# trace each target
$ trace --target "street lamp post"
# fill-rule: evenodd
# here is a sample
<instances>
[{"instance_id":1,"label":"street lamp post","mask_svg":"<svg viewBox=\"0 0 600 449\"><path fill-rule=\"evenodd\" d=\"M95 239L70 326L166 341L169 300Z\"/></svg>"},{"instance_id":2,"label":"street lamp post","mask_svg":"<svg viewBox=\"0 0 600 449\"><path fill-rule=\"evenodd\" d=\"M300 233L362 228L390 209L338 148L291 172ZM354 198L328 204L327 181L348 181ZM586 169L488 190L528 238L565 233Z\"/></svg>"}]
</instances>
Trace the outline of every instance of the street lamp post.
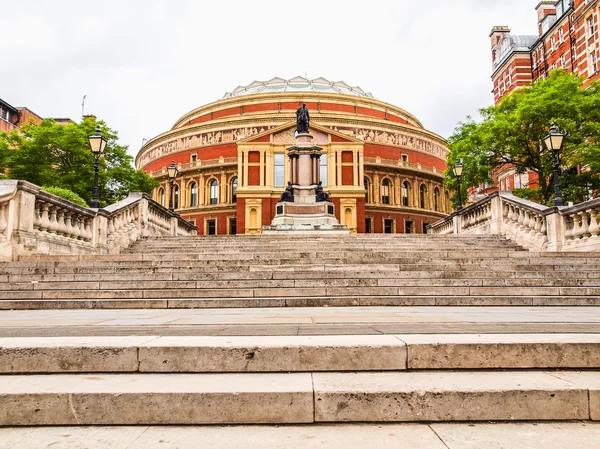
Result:
<instances>
[{"instance_id":1,"label":"street lamp post","mask_svg":"<svg viewBox=\"0 0 600 449\"><path fill-rule=\"evenodd\" d=\"M107 140L103 136L99 125L97 125L94 134L88 137L90 145L91 152L95 155L94 172L94 180L91 207L97 209L100 207L99 198L99 188L98 184L99 168L99 158L103 153L105 149L107 144Z\"/></svg>"},{"instance_id":2,"label":"street lamp post","mask_svg":"<svg viewBox=\"0 0 600 449\"><path fill-rule=\"evenodd\" d=\"M554 190L555 191L554 206L565 206L561 195L561 191L559 179L559 154L562 147L565 134L560 132L555 124L552 124L549 134L544 139L546 147L552 152L553 164Z\"/></svg>"},{"instance_id":3,"label":"street lamp post","mask_svg":"<svg viewBox=\"0 0 600 449\"><path fill-rule=\"evenodd\" d=\"M458 199L457 211L461 211L463 208L462 204L461 191L460 183L463 170L462 159L458 159L455 163L453 170L454 173L457 179L457 183Z\"/></svg>"},{"instance_id":4,"label":"street lamp post","mask_svg":"<svg viewBox=\"0 0 600 449\"><path fill-rule=\"evenodd\" d=\"M178 173L178 170L174 163L174 159L171 165L167 168L168 176L170 184L169 205L169 210L174 213L173 202L173 192L174 182Z\"/></svg>"}]
</instances>

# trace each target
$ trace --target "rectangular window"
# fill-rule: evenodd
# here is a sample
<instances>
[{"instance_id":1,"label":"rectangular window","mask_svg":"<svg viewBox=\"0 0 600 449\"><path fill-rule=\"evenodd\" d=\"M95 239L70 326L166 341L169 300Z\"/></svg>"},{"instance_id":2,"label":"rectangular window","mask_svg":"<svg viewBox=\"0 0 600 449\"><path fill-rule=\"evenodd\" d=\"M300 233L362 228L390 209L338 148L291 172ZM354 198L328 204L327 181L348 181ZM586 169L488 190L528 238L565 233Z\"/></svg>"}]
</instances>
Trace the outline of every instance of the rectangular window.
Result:
<instances>
[{"instance_id":1,"label":"rectangular window","mask_svg":"<svg viewBox=\"0 0 600 449\"><path fill-rule=\"evenodd\" d=\"M327 154L322 154L320 158L320 178L323 187L327 187L328 185L328 165Z\"/></svg>"},{"instance_id":2,"label":"rectangular window","mask_svg":"<svg viewBox=\"0 0 600 449\"><path fill-rule=\"evenodd\" d=\"M284 182L284 162L285 154L274 154L274 187L284 187L285 183Z\"/></svg>"},{"instance_id":3,"label":"rectangular window","mask_svg":"<svg viewBox=\"0 0 600 449\"><path fill-rule=\"evenodd\" d=\"M405 224L405 234L411 234L413 233L414 225L412 221L406 221Z\"/></svg>"},{"instance_id":4,"label":"rectangular window","mask_svg":"<svg viewBox=\"0 0 600 449\"><path fill-rule=\"evenodd\" d=\"M236 218L230 218L229 221L229 234L234 235L237 233L236 228Z\"/></svg>"},{"instance_id":5,"label":"rectangular window","mask_svg":"<svg viewBox=\"0 0 600 449\"><path fill-rule=\"evenodd\" d=\"M192 163L197 161L197 154L192 154L191 156L191 160L190 160Z\"/></svg>"},{"instance_id":6,"label":"rectangular window","mask_svg":"<svg viewBox=\"0 0 600 449\"><path fill-rule=\"evenodd\" d=\"M587 35L588 38L592 38L594 34L595 30L595 26L594 17L592 14L586 21Z\"/></svg>"},{"instance_id":7,"label":"rectangular window","mask_svg":"<svg viewBox=\"0 0 600 449\"><path fill-rule=\"evenodd\" d=\"M514 187L515 189L519 189L521 188L520 175L516 174L514 176Z\"/></svg>"},{"instance_id":8,"label":"rectangular window","mask_svg":"<svg viewBox=\"0 0 600 449\"><path fill-rule=\"evenodd\" d=\"M217 235L216 224L216 220L207 220L207 235Z\"/></svg>"},{"instance_id":9,"label":"rectangular window","mask_svg":"<svg viewBox=\"0 0 600 449\"><path fill-rule=\"evenodd\" d=\"M558 39L559 43L565 42L564 41L564 32L562 28L560 28L558 32Z\"/></svg>"},{"instance_id":10,"label":"rectangular window","mask_svg":"<svg viewBox=\"0 0 600 449\"><path fill-rule=\"evenodd\" d=\"M384 233L388 234L392 234L393 232L393 225L394 221L390 219L385 219L384 222Z\"/></svg>"},{"instance_id":11,"label":"rectangular window","mask_svg":"<svg viewBox=\"0 0 600 449\"><path fill-rule=\"evenodd\" d=\"M406 154L402 154L402 161L403 163L407 163L408 161L408 155Z\"/></svg>"},{"instance_id":12,"label":"rectangular window","mask_svg":"<svg viewBox=\"0 0 600 449\"><path fill-rule=\"evenodd\" d=\"M366 218L365 223L365 231L368 235L369 234L373 233L372 218Z\"/></svg>"},{"instance_id":13,"label":"rectangular window","mask_svg":"<svg viewBox=\"0 0 600 449\"><path fill-rule=\"evenodd\" d=\"M592 50L589 54L590 58L589 59L589 65L588 76L591 76L597 72L597 60L596 53L594 49L592 49Z\"/></svg>"}]
</instances>

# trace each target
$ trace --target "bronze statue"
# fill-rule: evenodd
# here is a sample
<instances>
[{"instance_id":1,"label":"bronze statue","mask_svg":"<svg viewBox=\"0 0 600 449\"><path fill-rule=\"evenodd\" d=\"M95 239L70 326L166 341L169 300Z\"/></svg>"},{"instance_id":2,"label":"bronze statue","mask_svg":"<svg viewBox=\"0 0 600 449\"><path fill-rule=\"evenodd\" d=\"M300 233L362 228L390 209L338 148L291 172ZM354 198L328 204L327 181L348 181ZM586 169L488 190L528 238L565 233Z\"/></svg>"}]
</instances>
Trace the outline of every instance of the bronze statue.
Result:
<instances>
[{"instance_id":1,"label":"bronze statue","mask_svg":"<svg viewBox=\"0 0 600 449\"><path fill-rule=\"evenodd\" d=\"M280 198L280 202L294 202L293 188L291 182L288 182L286 189L282 194Z\"/></svg>"},{"instance_id":2,"label":"bronze statue","mask_svg":"<svg viewBox=\"0 0 600 449\"><path fill-rule=\"evenodd\" d=\"M322 186L322 182L320 181L316 189L316 202L331 202L331 199L328 193L324 191Z\"/></svg>"},{"instance_id":3,"label":"bronze statue","mask_svg":"<svg viewBox=\"0 0 600 449\"><path fill-rule=\"evenodd\" d=\"M309 131L310 118L308 109L306 108L306 104L303 104L301 108L298 109L296 113L297 117L297 126L296 130L298 134L303 133L308 133Z\"/></svg>"}]
</instances>

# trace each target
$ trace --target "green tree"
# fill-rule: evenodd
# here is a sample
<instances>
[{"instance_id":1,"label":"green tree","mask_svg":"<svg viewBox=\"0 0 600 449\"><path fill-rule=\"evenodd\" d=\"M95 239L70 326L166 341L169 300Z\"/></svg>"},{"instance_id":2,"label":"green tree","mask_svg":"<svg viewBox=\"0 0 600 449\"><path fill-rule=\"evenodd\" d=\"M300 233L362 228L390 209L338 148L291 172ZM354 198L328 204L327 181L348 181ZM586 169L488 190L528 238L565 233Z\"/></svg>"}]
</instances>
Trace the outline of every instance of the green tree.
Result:
<instances>
[{"instance_id":1,"label":"green tree","mask_svg":"<svg viewBox=\"0 0 600 449\"><path fill-rule=\"evenodd\" d=\"M552 122L567 134L560 156L561 168L591 166L593 177L599 173L600 163L600 84L594 83L584 90L582 78L557 69L546 78L514 92L506 97L498 104L481 110L482 121L478 123L471 120L459 124L449 141L450 149L449 164L458 158L462 158L465 166L465 187L473 187L490 180L490 173L506 165L513 165L518 173L533 172L539 176L538 196L547 203L552 198L552 155L543 143ZM569 184L578 181L576 177L562 176L566 194L570 194ZM450 188L456 181L450 167L446 173L446 182ZM535 198L536 192L526 192ZM565 200L577 200L566 195Z\"/></svg>"},{"instance_id":2,"label":"green tree","mask_svg":"<svg viewBox=\"0 0 600 449\"><path fill-rule=\"evenodd\" d=\"M104 136L108 141L104 155L100 158L99 185L101 206L109 205L123 198L131 191L140 191L149 193L159 184L146 173L133 168L133 159L127 152L127 147L118 144L118 134L101 121L97 122L92 119L87 119L79 123L59 124L52 120L44 120L38 124L29 124L22 127L20 132L14 131L0 135L0 156L6 153L6 165L9 177L13 179L23 179L38 185L69 189L89 203L91 199L94 174L94 156L89 149L88 136L94 133L96 125L100 125ZM3 147L12 149L2 153Z\"/></svg>"}]
</instances>

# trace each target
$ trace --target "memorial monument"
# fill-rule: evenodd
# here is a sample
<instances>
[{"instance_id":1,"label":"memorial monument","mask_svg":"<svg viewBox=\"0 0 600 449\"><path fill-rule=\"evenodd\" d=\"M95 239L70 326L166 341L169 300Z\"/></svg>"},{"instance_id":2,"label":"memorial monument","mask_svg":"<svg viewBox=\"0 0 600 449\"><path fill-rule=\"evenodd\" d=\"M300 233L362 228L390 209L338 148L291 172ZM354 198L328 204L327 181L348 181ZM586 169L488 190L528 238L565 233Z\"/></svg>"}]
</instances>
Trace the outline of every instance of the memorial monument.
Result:
<instances>
[{"instance_id":1,"label":"memorial monument","mask_svg":"<svg viewBox=\"0 0 600 449\"><path fill-rule=\"evenodd\" d=\"M320 177L320 158L322 154L322 148L312 143L313 137L310 133L310 115L305 103L296 112L297 122L295 143L287 149L290 170L288 186L281 196L279 202L276 206L276 214L270 226L263 227L263 233L287 231L324 231L342 233L349 233L348 227L341 225L335 215L335 207L328 194L323 189Z\"/></svg>"}]
</instances>

